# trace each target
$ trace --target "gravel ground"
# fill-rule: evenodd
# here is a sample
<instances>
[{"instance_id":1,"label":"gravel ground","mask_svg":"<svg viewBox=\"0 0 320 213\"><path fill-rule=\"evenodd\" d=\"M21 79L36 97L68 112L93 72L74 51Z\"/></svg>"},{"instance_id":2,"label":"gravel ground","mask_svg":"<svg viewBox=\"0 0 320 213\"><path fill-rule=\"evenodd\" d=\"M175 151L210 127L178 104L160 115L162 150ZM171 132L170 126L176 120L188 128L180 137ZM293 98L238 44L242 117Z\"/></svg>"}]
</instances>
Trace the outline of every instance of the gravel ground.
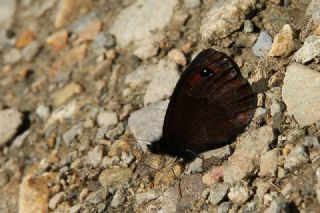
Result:
<instances>
[{"instance_id":1,"label":"gravel ground","mask_svg":"<svg viewBox=\"0 0 320 213\"><path fill-rule=\"evenodd\" d=\"M320 0L201 0L60 0L40 1L34 0L0 0L0 116L0 195L0 213L18 212L22 213L47 212L209 212L320 212L320 203ZM219 149L209 151L187 164L171 157L151 154L146 150L146 144L160 136L164 116L170 95L180 74L195 55L204 48L214 48L231 56L239 66L244 77L248 79L258 93L258 106L252 123L233 143Z\"/></svg>"}]
</instances>

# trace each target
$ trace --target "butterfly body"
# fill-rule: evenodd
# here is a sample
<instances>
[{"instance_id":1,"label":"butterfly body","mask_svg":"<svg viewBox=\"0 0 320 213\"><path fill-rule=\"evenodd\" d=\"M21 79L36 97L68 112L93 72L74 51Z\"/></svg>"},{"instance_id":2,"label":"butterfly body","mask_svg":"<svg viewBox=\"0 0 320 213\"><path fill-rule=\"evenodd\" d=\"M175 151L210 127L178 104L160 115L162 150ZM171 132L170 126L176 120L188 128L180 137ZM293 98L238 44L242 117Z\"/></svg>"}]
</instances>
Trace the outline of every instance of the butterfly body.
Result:
<instances>
[{"instance_id":1,"label":"butterfly body","mask_svg":"<svg viewBox=\"0 0 320 213\"><path fill-rule=\"evenodd\" d=\"M165 116L162 135L160 139L152 143L149 147L152 152L157 153L163 153L184 158L188 158L202 152L220 147L230 143L244 130L251 120L256 107L257 97L249 83L241 74L239 69L235 62L225 54L211 49L206 49L199 53L197 57L193 60L182 74L172 94Z\"/></svg>"}]
</instances>

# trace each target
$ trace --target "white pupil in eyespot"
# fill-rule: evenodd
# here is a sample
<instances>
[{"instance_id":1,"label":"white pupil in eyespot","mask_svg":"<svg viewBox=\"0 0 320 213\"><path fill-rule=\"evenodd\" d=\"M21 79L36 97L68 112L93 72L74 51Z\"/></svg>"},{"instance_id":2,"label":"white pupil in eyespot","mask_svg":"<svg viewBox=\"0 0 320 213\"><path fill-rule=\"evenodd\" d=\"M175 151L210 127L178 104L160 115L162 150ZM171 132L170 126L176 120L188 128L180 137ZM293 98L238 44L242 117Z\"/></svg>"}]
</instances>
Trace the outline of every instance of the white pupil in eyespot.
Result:
<instances>
[{"instance_id":1,"label":"white pupil in eyespot","mask_svg":"<svg viewBox=\"0 0 320 213\"><path fill-rule=\"evenodd\" d=\"M202 69L200 73L202 77L203 76L211 76L212 75L212 71L211 73L208 69Z\"/></svg>"}]
</instances>

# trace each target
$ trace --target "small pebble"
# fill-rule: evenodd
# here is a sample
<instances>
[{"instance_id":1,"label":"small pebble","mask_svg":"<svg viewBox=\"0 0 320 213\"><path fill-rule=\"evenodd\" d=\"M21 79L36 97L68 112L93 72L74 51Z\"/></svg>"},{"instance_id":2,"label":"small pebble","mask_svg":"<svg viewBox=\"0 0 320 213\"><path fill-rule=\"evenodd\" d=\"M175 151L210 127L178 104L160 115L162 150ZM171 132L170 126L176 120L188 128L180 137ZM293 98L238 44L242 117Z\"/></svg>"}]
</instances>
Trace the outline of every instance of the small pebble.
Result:
<instances>
[{"instance_id":1,"label":"small pebble","mask_svg":"<svg viewBox=\"0 0 320 213\"><path fill-rule=\"evenodd\" d=\"M246 20L244 23L244 32L249 33L253 32L254 28L254 25L251 20Z\"/></svg>"},{"instance_id":2,"label":"small pebble","mask_svg":"<svg viewBox=\"0 0 320 213\"><path fill-rule=\"evenodd\" d=\"M269 52L269 56L275 56L286 57L290 55L294 50L295 48L294 37L294 33L290 25L289 24L285 24L287 25L284 25L280 32L274 37L274 41L273 41L271 49Z\"/></svg>"},{"instance_id":3,"label":"small pebble","mask_svg":"<svg viewBox=\"0 0 320 213\"><path fill-rule=\"evenodd\" d=\"M237 185L231 188L229 194L228 192L228 197L233 203L238 204L244 204L250 197L250 192L248 187L246 186Z\"/></svg>"},{"instance_id":4,"label":"small pebble","mask_svg":"<svg viewBox=\"0 0 320 213\"><path fill-rule=\"evenodd\" d=\"M57 194L52 197L49 202L49 208L53 210L57 208L56 207L66 199L66 195L65 192L61 192Z\"/></svg>"},{"instance_id":5,"label":"small pebble","mask_svg":"<svg viewBox=\"0 0 320 213\"><path fill-rule=\"evenodd\" d=\"M256 42L252 48L253 54L259 57L261 57L267 55L267 54L271 48L272 44L272 37L266 31L262 31L259 36Z\"/></svg>"},{"instance_id":6,"label":"small pebble","mask_svg":"<svg viewBox=\"0 0 320 213\"><path fill-rule=\"evenodd\" d=\"M98 125L101 126L107 126L115 124L119 121L118 120L116 113L108 111L103 111L99 112L99 113L97 117L97 121L96 119Z\"/></svg>"},{"instance_id":7,"label":"small pebble","mask_svg":"<svg viewBox=\"0 0 320 213\"><path fill-rule=\"evenodd\" d=\"M178 49L173 49L169 51L168 56L169 59L180 65L185 66L187 62L186 63L186 59L183 53L183 52Z\"/></svg>"},{"instance_id":8,"label":"small pebble","mask_svg":"<svg viewBox=\"0 0 320 213\"><path fill-rule=\"evenodd\" d=\"M184 3L187 8L192 9L199 7L201 5L201 1L199 0L184 0Z\"/></svg>"}]
</instances>

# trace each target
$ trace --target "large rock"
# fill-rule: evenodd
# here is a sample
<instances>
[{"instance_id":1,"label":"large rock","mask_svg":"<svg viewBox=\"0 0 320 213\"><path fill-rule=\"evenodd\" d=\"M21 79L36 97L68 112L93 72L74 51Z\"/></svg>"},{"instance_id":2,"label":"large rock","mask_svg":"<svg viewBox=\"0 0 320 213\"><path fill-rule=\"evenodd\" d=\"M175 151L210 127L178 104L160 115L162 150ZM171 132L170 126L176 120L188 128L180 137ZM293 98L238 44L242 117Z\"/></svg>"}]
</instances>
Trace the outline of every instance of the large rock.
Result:
<instances>
[{"instance_id":1,"label":"large rock","mask_svg":"<svg viewBox=\"0 0 320 213\"><path fill-rule=\"evenodd\" d=\"M131 5L120 13L114 22L109 31L116 36L117 42L120 47L123 47L127 45L131 42L142 40L152 36L155 31L160 31L170 22L174 7L175 7L178 2L177 0L164 0L160 1L154 0L137 0Z\"/></svg>"},{"instance_id":2,"label":"large rock","mask_svg":"<svg viewBox=\"0 0 320 213\"><path fill-rule=\"evenodd\" d=\"M307 9L306 14L311 20L312 21L316 24L319 24L320 22L320 0L312 0Z\"/></svg>"},{"instance_id":3,"label":"large rock","mask_svg":"<svg viewBox=\"0 0 320 213\"><path fill-rule=\"evenodd\" d=\"M287 25L284 25L280 32L274 37L274 40L271 49L269 53L269 56L275 56L286 57L290 55L294 50L295 48L294 37L294 33L290 25L289 24L285 24Z\"/></svg>"},{"instance_id":4,"label":"large rock","mask_svg":"<svg viewBox=\"0 0 320 213\"><path fill-rule=\"evenodd\" d=\"M310 125L314 123L320 119L320 112L319 108L320 104L320 73L316 71L310 69L302 65L294 63L287 67L287 69L284 80L284 84L282 90L282 97L284 101L287 106L288 113L293 115L301 127L305 126Z\"/></svg>"},{"instance_id":5,"label":"large rock","mask_svg":"<svg viewBox=\"0 0 320 213\"><path fill-rule=\"evenodd\" d=\"M23 115L19 111L12 109L8 109L0 111L0 146L4 145L10 140L14 137L17 132L19 127L21 126L22 122Z\"/></svg>"},{"instance_id":6,"label":"large rock","mask_svg":"<svg viewBox=\"0 0 320 213\"><path fill-rule=\"evenodd\" d=\"M227 164L224 169L224 181L228 183L234 183L241 180L246 178L252 175L254 175L255 171L259 168L259 163L261 155L267 152L271 143L274 139L274 133L272 128L268 126L264 126L251 132L250 133L239 138L239 142L236 147L234 154L230 157Z\"/></svg>"},{"instance_id":7,"label":"large rock","mask_svg":"<svg viewBox=\"0 0 320 213\"><path fill-rule=\"evenodd\" d=\"M133 133L144 152L147 150L146 144L151 143L147 141L152 141L159 138L162 133L162 128L165 114L169 101L164 101L150 105L132 113L129 118L128 123L129 128Z\"/></svg>"},{"instance_id":8,"label":"large rock","mask_svg":"<svg viewBox=\"0 0 320 213\"><path fill-rule=\"evenodd\" d=\"M176 64L170 61L166 60L161 60L158 65L156 70L154 72L153 77L149 85L148 86L146 93L144 97L144 104L147 105L151 103L154 103L167 98L171 96L172 93L179 78L178 70L177 69Z\"/></svg>"},{"instance_id":9,"label":"large rock","mask_svg":"<svg viewBox=\"0 0 320 213\"><path fill-rule=\"evenodd\" d=\"M0 0L0 28L10 28L13 23L14 18L14 14L16 10L16 1L14 0Z\"/></svg>"},{"instance_id":10,"label":"large rock","mask_svg":"<svg viewBox=\"0 0 320 213\"><path fill-rule=\"evenodd\" d=\"M129 168L114 168L110 169L107 169L101 172L100 176L99 177L99 182L103 187L118 186L122 185L123 184L128 183L131 179L133 175L133 173L131 169Z\"/></svg>"},{"instance_id":11,"label":"large rock","mask_svg":"<svg viewBox=\"0 0 320 213\"><path fill-rule=\"evenodd\" d=\"M218 39L223 38L227 36L241 27L245 19L246 14L253 10L257 0L218 0L214 1L213 5L206 15L200 28L200 32L204 40Z\"/></svg>"},{"instance_id":12,"label":"large rock","mask_svg":"<svg viewBox=\"0 0 320 213\"><path fill-rule=\"evenodd\" d=\"M43 180L43 178L33 178L28 177L24 178L20 186L19 201L19 213L23 213L44 212L48 212L48 207L50 192L50 190L48 186L46 181Z\"/></svg>"},{"instance_id":13,"label":"large rock","mask_svg":"<svg viewBox=\"0 0 320 213\"><path fill-rule=\"evenodd\" d=\"M315 58L320 56L320 36L310 35L305 41L302 47L294 54L293 59L297 62L305 64L305 63L309 62Z\"/></svg>"}]
</instances>

